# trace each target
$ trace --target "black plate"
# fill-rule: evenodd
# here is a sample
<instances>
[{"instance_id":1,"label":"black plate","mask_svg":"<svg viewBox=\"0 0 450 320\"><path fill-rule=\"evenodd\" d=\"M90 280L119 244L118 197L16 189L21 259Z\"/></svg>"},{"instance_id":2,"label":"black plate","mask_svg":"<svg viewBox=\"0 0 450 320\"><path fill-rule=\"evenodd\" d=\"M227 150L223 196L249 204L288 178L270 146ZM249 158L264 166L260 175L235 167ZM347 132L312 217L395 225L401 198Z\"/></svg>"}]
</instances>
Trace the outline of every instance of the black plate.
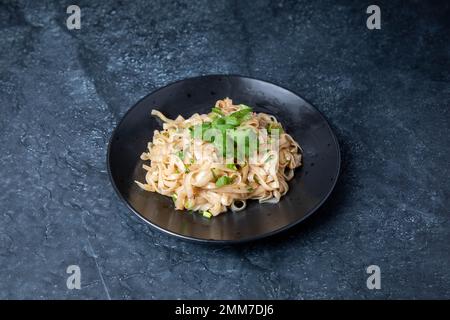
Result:
<instances>
[{"instance_id":1,"label":"black plate","mask_svg":"<svg viewBox=\"0 0 450 320\"><path fill-rule=\"evenodd\" d=\"M227 75L211 75L186 79L166 86L146 96L128 111L113 132L108 149L108 169L114 188L131 210L149 224L164 232L186 239L206 242L233 243L259 239L279 232L297 224L317 210L330 194L336 183L340 167L340 152L336 138L327 122L320 112L295 93L271 83L246 77ZM229 211L211 219L205 218L198 214L192 214L185 211L175 211L171 198L141 190L133 181L144 181L144 172L140 155L146 150L147 142L151 140L155 129L161 128L160 123L149 114L153 108L160 110L171 119L180 114L186 118L196 112L207 113L217 100L230 96L234 102L250 105L258 112L263 112L275 115L287 130L302 147L304 152L303 166L296 170L294 179L289 182L290 189L286 196L277 204L260 204L256 201L249 201L246 210L236 213Z\"/></svg>"}]
</instances>

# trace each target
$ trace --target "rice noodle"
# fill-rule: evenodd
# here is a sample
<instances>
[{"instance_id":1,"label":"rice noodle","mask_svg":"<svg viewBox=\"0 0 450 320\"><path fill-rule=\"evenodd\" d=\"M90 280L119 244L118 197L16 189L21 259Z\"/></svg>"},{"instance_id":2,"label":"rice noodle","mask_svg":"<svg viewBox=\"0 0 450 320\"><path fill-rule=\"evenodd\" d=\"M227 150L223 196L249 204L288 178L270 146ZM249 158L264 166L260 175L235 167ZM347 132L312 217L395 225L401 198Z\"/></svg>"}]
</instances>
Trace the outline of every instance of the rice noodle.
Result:
<instances>
[{"instance_id":1,"label":"rice noodle","mask_svg":"<svg viewBox=\"0 0 450 320\"><path fill-rule=\"evenodd\" d=\"M258 136L260 154L253 158L246 159L244 164L236 162L231 167L223 163L218 162L219 155L213 143L192 137L188 128L213 121L214 114L194 114L188 119L178 116L175 120L169 119L159 111L153 109L152 114L163 121L163 130L154 130L153 141L148 143L148 150L142 154L140 158L149 163L142 165L145 172L145 183L135 181L138 186L144 190L154 192L173 197L176 210L185 210L207 211L214 216L226 211L229 206L234 211L240 211L246 208L246 200L251 199L272 203L278 202L289 191L288 181L294 178L294 169L301 165L302 151L298 143L288 134L283 131L281 125L274 116L263 113L252 112L250 117L238 125L240 129L248 129L257 132L268 127L281 128L277 149L269 149L269 143L265 133ZM227 98L216 102L215 107L225 116L241 110L240 105L234 105L231 99ZM228 183L224 185L217 185L218 177L225 176Z\"/></svg>"}]
</instances>

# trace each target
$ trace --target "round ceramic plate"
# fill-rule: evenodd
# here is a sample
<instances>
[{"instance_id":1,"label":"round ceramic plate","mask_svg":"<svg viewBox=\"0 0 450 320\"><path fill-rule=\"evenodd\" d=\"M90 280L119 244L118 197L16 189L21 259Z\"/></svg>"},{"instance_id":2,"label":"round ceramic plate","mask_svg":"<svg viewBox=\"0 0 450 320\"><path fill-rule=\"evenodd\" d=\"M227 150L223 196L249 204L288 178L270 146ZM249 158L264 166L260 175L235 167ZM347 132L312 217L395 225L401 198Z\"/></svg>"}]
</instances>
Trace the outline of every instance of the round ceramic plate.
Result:
<instances>
[{"instance_id":1,"label":"round ceramic plate","mask_svg":"<svg viewBox=\"0 0 450 320\"><path fill-rule=\"evenodd\" d=\"M293 92L269 82L246 77L229 75L211 75L186 79L168 85L148 95L131 108L124 116L114 131L109 144L107 160L109 174L113 185L119 196L132 211L153 227L167 233L181 238L205 242L232 243L254 240L273 235L297 224L317 210L332 192L339 174L340 164L340 154L337 140L326 120L317 109ZM172 199L159 194L141 190L133 181L144 181L144 172L140 156L146 149L147 143L152 140L153 130L161 128L160 122L150 115L151 109L158 109L171 119L179 115L187 118L194 113L208 113L217 100L229 97L236 103L249 105L257 112L263 112L274 115L301 146L303 150L303 165L295 171L295 177L289 183L290 191L276 204L261 204L254 200L250 200L245 210L238 212L228 211L210 219L205 218L198 214L175 210Z\"/></svg>"}]
</instances>

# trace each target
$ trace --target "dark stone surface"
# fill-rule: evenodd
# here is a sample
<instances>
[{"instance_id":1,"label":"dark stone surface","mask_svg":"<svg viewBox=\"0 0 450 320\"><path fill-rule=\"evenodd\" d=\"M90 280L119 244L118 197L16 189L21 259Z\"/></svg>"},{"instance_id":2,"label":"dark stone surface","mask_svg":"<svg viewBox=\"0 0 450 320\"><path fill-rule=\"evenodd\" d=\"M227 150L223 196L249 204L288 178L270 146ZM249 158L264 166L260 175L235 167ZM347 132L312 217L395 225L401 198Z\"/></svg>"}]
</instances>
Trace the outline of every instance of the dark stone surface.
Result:
<instances>
[{"instance_id":1,"label":"dark stone surface","mask_svg":"<svg viewBox=\"0 0 450 320\"><path fill-rule=\"evenodd\" d=\"M450 12L448 2L378 2L382 11L382 30L369 31L365 24L367 3L358 1L244 1L76 1L82 12L81 30L70 31L65 27L66 7L74 1L8 1L0 0L0 298L293 298L450 298L449 140L450 64ZM274 238L241 246L209 246L180 241L153 230L131 214L114 193L109 181L105 165L107 142L114 127L126 110L147 93L174 80L209 73L236 73L269 80L297 91L326 115L340 140L343 156L342 176L332 197L319 212L295 229ZM367 290L365 268L372 264L380 265L382 275L382 290ZM66 286L66 267L72 264L80 265L82 290L68 290Z\"/></svg>"}]
</instances>

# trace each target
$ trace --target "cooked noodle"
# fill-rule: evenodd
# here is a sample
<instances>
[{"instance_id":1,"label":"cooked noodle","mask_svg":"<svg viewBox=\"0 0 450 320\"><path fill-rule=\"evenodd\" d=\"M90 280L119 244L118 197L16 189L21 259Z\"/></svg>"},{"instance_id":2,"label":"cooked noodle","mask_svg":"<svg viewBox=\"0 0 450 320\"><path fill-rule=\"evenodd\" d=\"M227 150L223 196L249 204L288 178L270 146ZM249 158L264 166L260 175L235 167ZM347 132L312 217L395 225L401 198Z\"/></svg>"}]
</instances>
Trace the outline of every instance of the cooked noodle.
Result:
<instances>
[{"instance_id":1,"label":"cooked noodle","mask_svg":"<svg viewBox=\"0 0 450 320\"><path fill-rule=\"evenodd\" d=\"M135 182L144 190L172 197L177 210L186 210L201 211L205 217L215 216L226 211L229 206L234 211L244 210L247 199L256 199L260 202L277 203L287 192L289 188L287 182L294 177L294 169L301 165L301 149L298 143L288 134L284 132L281 125L273 115L251 112L251 108L244 105L234 105L230 98L217 101L212 113L206 114L194 114L186 120L180 114L175 120L169 119L155 109L151 113L163 121L163 131L154 130L153 141L148 143L148 151L141 154L141 159L145 161L150 160L150 164L144 164L142 168L146 171L145 183ZM219 129L220 134L212 139L208 137L208 128ZM235 139L240 136L244 137L244 151L239 152L239 143ZM237 145L237 153L230 153L228 147ZM225 141L229 141L233 142L225 146ZM267 128L271 135L265 134ZM257 146L252 150L252 144Z\"/></svg>"}]
</instances>

